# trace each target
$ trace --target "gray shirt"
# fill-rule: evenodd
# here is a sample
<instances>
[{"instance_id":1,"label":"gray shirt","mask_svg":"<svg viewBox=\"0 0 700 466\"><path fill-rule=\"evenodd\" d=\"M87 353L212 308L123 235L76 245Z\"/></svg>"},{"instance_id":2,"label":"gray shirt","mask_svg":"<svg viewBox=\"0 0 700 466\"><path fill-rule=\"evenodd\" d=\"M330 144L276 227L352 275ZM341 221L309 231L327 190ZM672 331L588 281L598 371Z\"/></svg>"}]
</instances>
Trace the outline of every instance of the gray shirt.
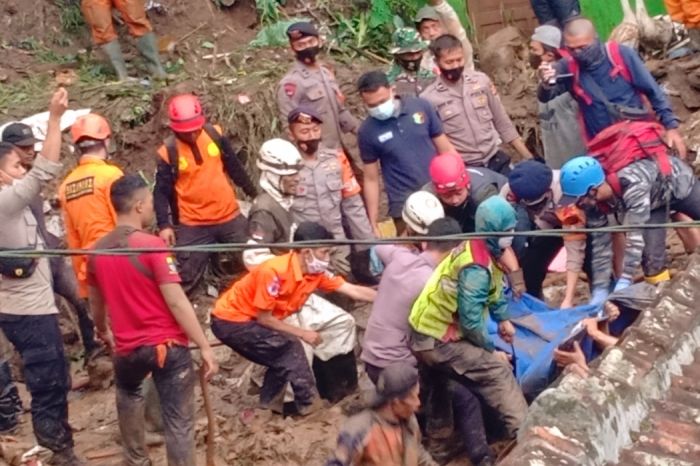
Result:
<instances>
[{"instance_id":1,"label":"gray shirt","mask_svg":"<svg viewBox=\"0 0 700 466\"><path fill-rule=\"evenodd\" d=\"M408 321L408 316L415 300L423 290L436 265L427 253L419 254L403 246L385 245L377 245L375 251L385 267L371 311L363 341L361 359L365 362L381 368L396 362L417 363L410 350L409 343L410 327Z\"/></svg>"},{"instance_id":2,"label":"gray shirt","mask_svg":"<svg viewBox=\"0 0 700 466\"><path fill-rule=\"evenodd\" d=\"M45 243L38 231L38 221L29 207L39 194L43 184L55 178L60 172L62 165L38 156L33 167L24 178L0 189L0 248L11 249L33 247L38 250L45 249ZM58 313L55 303L52 287L52 281L48 258L42 256L35 271L29 278L16 278L0 277L0 313L19 315L42 315Z\"/></svg>"},{"instance_id":3,"label":"gray shirt","mask_svg":"<svg viewBox=\"0 0 700 466\"><path fill-rule=\"evenodd\" d=\"M579 108L578 104L570 93L566 92L547 102L539 102L539 116L544 156L548 166L554 169L558 169L572 157L585 154L586 150L582 129L580 125Z\"/></svg>"}]
</instances>

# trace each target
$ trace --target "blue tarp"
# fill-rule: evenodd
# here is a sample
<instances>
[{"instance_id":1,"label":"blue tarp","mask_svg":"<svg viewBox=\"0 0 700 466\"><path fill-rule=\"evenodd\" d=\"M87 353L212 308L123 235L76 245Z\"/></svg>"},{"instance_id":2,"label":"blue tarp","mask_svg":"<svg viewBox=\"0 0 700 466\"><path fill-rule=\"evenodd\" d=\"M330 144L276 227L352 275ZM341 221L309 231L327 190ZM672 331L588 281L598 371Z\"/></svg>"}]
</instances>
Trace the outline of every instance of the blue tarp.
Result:
<instances>
[{"instance_id":1,"label":"blue tarp","mask_svg":"<svg viewBox=\"0 0 700 466\"><path fill-rule=\"evenodd\" d=\"M518 301L510 301L509 307L512 322L516 329L514 345L506 344L497 334L497 324L491 319L488 323L488 329L493 338L497 348L514 356L515 375L527 399L531 399L535 397L551 383L556 374L556 370L553 363L553 351L568 338L572 330L580 322L587 317L596 315L601 306L586 305L564 310L554 309L549 308L545 303L529 295L525 295Z\"/></svg>"}]
</instances>

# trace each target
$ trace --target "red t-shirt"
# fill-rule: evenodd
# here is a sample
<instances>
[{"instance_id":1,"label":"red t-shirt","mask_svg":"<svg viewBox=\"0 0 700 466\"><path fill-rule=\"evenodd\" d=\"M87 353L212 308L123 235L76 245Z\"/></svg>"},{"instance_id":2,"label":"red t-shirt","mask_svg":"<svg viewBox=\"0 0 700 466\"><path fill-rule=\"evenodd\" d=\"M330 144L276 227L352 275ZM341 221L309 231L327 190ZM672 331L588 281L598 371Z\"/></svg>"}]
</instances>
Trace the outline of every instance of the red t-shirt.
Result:
<instances>
[{"instance_id":1,"label":"red t-shirt","mask_svg":"<svg viewBox=\"0 0 700 466\"><path fill-rule=\"evenodd\" d=\"M186 335L173 316L160 291L159 285L181 282L172 254L166 253L144 253L134 257L109 255L89 256L88 284L99 289L106 303L117 354L126 354L141 346L154 346L171 340L184 345L189 344ZM166 248L165 242L160 238L137 230L128 237L128 248ZM95 244L95 249L114 247L114 240L118 235L118 227ZM133 264L132 260L138 260L143 266L141 271Z\"/></svg>"}]
</instances>

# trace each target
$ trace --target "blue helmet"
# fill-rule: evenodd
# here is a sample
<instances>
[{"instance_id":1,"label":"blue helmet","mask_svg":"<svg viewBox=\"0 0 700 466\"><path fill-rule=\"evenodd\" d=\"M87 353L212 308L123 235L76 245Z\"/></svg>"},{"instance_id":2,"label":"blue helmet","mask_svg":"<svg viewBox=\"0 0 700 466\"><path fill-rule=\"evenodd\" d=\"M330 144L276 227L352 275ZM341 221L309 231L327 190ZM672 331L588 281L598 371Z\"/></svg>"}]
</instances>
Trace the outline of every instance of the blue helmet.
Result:
<instances>
[{"instance_id":1,"label":"blue helmet","mask_svg":"<svg viewBox=\"0 0 700 466\"><path fill-rule=\"evenodd\" d=\"M601 185L605 180L605 173L602 166L595 158L588 156L578 156L568 161L561 167L560 178L560 182L563 195L578 198L586 195L591 188L595 188Z\"/></svg>"},{"instance_id":2,"label":"blue helmet","mask_svg":"<svg viewBox=\"0 0 700 466\"><path fill-rule=\"evenodd\" d=\"M543 163L533 160L526 160L515 165L508 177L508 181L511 192L519 199L527 201L535 200L541 198L550 189L553 178L553 173L551 169Z\"/></svg>"}]
</instances>

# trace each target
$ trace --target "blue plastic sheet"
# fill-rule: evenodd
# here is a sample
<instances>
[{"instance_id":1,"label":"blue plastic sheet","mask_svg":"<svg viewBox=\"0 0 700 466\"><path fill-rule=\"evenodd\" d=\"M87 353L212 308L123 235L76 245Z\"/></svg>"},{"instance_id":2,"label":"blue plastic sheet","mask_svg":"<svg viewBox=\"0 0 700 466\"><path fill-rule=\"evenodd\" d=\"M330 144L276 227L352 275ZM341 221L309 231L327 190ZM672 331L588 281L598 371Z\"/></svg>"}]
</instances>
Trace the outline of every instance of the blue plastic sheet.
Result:
<instances>
[{"instance_id":1,"label":"blue plastic sheet","mask_svg":"<svg viewBox=\"0 0 700 466\"><path fill-rule=\"evenodd\" d=\"M602 306L587 305L564 310L551 309L543 302L529 295L524 295L519 301L509 301L509 310L512 317L511 321L516 329L516 333L513 346L505 342L497 335L497 324L489 319L488 330L494 340L496 348L513 355L515 376L527 399L533 399L552 382L557 374L553 359L554 350L568 338L577 324L587 317L595 316ZM593 349L589 342L583 341L582 346L585 353L589 353Z\"/></svg>"}]
</instances>

